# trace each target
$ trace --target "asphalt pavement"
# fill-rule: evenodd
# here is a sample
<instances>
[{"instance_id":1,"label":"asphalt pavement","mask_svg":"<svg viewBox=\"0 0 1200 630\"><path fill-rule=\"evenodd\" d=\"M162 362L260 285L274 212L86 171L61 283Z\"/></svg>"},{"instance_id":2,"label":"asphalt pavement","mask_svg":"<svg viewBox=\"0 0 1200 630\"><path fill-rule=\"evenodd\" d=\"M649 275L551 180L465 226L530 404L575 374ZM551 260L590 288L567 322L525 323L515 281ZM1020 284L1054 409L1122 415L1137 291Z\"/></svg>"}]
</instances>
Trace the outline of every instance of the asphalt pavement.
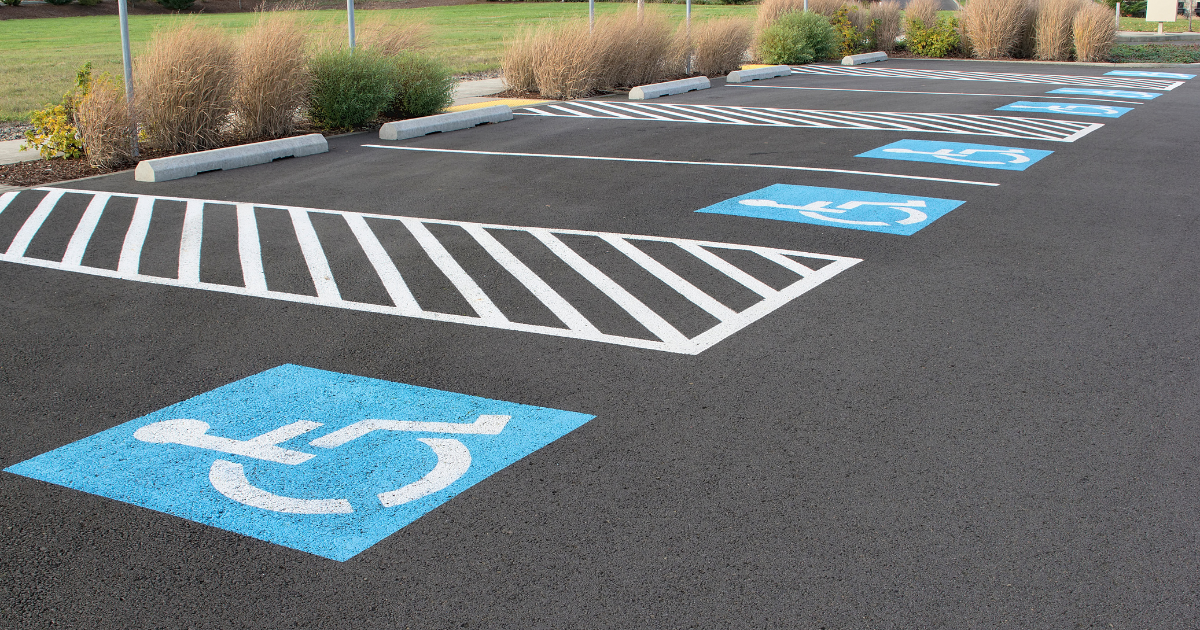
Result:
<instances>
[{"instance_id":1,"label":"asphalt pavement","mask_svg":"<svg viewBox=\"0 0 1200 630\"><path fill-rule=\"evenodd\" d=\"M5 628L1194 628L1200 626L1200 363L1200 251L1195 158L1200 79L1108 75L1111 67L894 60L865 67L809 66L802 74L633 103L620 96L515 109L515 120L397 142L362 134L331 138L329 153L149 185L123 173L0 197L0 300L6 320L0 343L0 607ZM1141 71L1200 74L1184 66Z\"/></svg>"}]
</instances>

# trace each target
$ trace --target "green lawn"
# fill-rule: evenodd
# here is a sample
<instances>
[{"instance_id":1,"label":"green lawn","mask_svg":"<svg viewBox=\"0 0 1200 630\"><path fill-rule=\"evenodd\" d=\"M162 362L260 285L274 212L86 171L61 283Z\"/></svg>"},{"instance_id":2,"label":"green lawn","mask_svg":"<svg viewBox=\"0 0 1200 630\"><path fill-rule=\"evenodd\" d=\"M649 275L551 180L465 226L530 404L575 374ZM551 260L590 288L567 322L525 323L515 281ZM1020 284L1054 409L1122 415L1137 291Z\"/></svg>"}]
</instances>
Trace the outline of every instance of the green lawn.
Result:
<instances>
[{"instance_id":1,"label":"green lawn","mask_svg":"<svg viewBox=\"0 0 1200 630\"><path fill-rule=\"evenodd\" d=\"M118 19L114 16L0 21L0 41L4 41L10 57L0 68L0 120L26 120L30 112L52 101L57 102L73 83L75 70L86 61L93 61L94 71L121 75L121 57ZM375 20L408 19L424 21L432 27L433 45L430 52L441 56L458 74L499 67L504 43L521 25L571 17L587 18L587 3L503 3L356 12L356 20L361 27ZM236 33L247 27L254 18L252 13L181 16L130 16L130 34L135 57L154 31L188 19ZM754 17L755 6L705 5L692 7L694 21L724 16ZM314 21L316 27L344 25L346 17L344 10L305 11L305 17ZM654 8L683 19L684 5L655 4ZM611 13L628 6L609 2L596 4L597 14Z\"/></svg>"},{"instance_id":2,"label":"green lawn","mask_svg":"<svg viewBox=\"0 0 1200 630\"><path fill-rule=\"evenodd\" d=\"M1157 32L1158 22L1147 22L1144 18L1128 17L1122 17L1120 23L1120 30L1125 31L1152 32ZM1186 17L1178 15L1174 23L1168 22L1163 23L1163 28L1164 32L1188 32L1188 27L1189 23ZM1196 31L1200 31L1200 17L1193 16L1192 21L1192 26Z\"/></svg>"}]
</instances>

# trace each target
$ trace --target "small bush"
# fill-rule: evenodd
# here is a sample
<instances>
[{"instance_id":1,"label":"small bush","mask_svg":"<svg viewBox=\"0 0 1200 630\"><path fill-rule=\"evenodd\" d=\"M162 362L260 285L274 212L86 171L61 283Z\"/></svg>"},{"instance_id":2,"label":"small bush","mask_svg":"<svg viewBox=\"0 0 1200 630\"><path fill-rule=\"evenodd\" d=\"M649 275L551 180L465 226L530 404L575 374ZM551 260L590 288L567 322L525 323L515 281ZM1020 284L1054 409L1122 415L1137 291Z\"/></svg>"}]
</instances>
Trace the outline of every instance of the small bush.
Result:
<instances>
[{"instance_id":1,"label":"small bush","mask_svg":"<svg viewBox=\"0 0 1200 630\"><path fill-rule=\"evenodd\" d=\"M21 2L21 0L0 0L4 4L8 6L19 6Z\"/></svg>"},{"instance_id":2,"label":"small bush","mask_svg":"<svg viewBox=\"0 0 1200 630\"><path fill-rule=\"evenodd\" d=\"M295 128L295 116L306 101L310 80L307 70L304 53L307 38L304 31L294 18L278 13L263 13L243 35L236 63L236 79L233 86L231 106L239 136L250 139L277 138L291 134Z\"/></svg>"},{"instance_id":3,"label":"small bush","mask_svg":"<svg viewBox=\"0 0 1200 630\"><path fill-rule=\"evenodd\" d=\"M948 56L960 47L960 36L957 30L958 23L955 17L939 17L932 27L927 28L919 19L911 19L908 24L906 37L908 50L919 56L940 58Z\"/></svg>"},{"instance_id":4,"label":"small bush","mask_svg":"<svg viewBox=\"0 0 1200 630\"><path fill-rule=\"evenodd\" d=\"M838 55L844 56L858 54L875 48L878 21L862 18L868 13L856 5L846 5L837 10L830 22L838 36L837 47Z\"/></svg>"},{"instance_id":5,"label":"small bush","mask_svg":"<svg viewBox=\"0 0 1200 630\"><path fill-rule=\"evenodd\" d=\"M195 0L156 0L156 2L165 8L176 11L185 11L191 9Z\"/></svg>"},{"instance_id":6,"label":"small bush","mask_svg":"<svg viewBox=\"0 0 1200 630\"><path fill-rule=\"evenodd\" d=\"M1073 25L1075 17L1082 7L1083 0L1041 0L1036 4L1033 30L1034 40L1034 58L1047 61L1067 61L1071 58L1073 37Z\"/></svg>"},{"instance_id":7,"label":"small bush","mask_svg":"<svg viewBox=\"0 0 1200 630\"><path fill-rule=\"evenodd\" d=\"M411 118L431 115L440 112L453 102L453 93L457 82L450 71L440 63L411 52L405 52L390 58L393 68L393 85L396 93L387 110L388 115L400 118Z\"/></svg>"},{"instance_id":8,"label":"small bush","mask_svg":"<svg viewBox=\"0 0 1200 630\"><path fill-rule=\"evenodd\" d=\"M538 31L529 27L524 27L517 32L515 39L506 46L502 62L502 67L504 82L510 89L525 92L532 92L537 90L537 85L534 69L537 60L541 59L540 47L543 43L543 39L539 37Z\"/></svg>"},{"instance_id":9,"label":"small bush","mask_svg":"<svg viewBox=\"0 0 1200 630\"><path fill-rule=\"evenodd\" d=\"M751 42L752 36L752 24L746 20L734 18L708 20L693 31L692 42L694 49L692 72L700 75L711 76L725 75L741 67L744 55Z\"/></svg>"},{"instance_id":10,"label":"small bush","mask_svg":"<svg viewBox=\"0 0 1200 630\"><path fill-rule=\"evenodd\" d=\"M820 14L811 12L805 13L794 12L785 14L777 20L760 35L758 55L767 64L802 64L823 60L832 56L835 50L836 35L828 19Z\"/></svg>"},{"instance_id":11,"label":"small bush","mask_svg":"<svg viewBox=\"0 0 1200 630\"><path fill-rule=\"evenodd\" d=\"M347 129L360 126L376 118L386 109L396 96L394 69L389 59L369 50L343 50L327 50L314 55L309 66L312 82L308 113L314 123L329 129Z\"/></svg>"},{"instance_id":12,"label":"small bush","mask_svg":"<svg viewBox=\"0 0 1200 630\"><path fill-rule=\"evenodd\" d=\"M1008 57L1019 50L1029 28L1032 13L1029 0L990 0L978 2L968 2L962 13L962 23L965 35L968 40L974 56L981 59Z\"/></svg>"},{"instance_id":13,"label":"small bush","mask_svg":"<svg viewBox=\"0 0 1200 630\"><path fill-rule=\"evenodd\" d=\"M1092 62L1106 60L1115 42L1116 27L1108 8L1096 3L1087 2L1076 15L1072 25L1075 54L1075 58L1079 61Z\"/></svg>"},{"instance_id":14,"label":"small bush","mask_svg":"<svg viewBox=\"0 0 1200 630\"><path fill-rule=\"evenodd\" d=\"M1169 44L1129 45L1116 44L1112 47L1107 60L1118 63L1141 62L1170 63L1200 63L1200 47Z\"/></svg>"},{"instance_id":15,"label":"small bush","mask_svg":"<svg viewBox=\"0 0 1200 630\"><path fill-rule=\"evenodd\" d=\"M877 49L889 53L895 49L897 40L902 33L902 16L900 3L895 0L887 0L873 6L870 11L870 17L879 21L876 30Z\"/></svg>"},{"instance_id":16,"label":"small bush","mask_svg":"<svg viewBox=\"0 0 1200 630\"><path fill-rule=\"evenodd\" d=\"M232 96L235 83L236 55L234 46L220 30L199 28L192 24L186 24L180 28L156 33L145 52L134 65L138 115L148 142L155 147L172 152L189 152L214 148L222 144L222 128L227 124L232 105Z\"/></svg>"},{"instance_id":17,"label":"small bush","mask_svg":"<svg viewBox=\"0 0 1200 630\"><path fill-rule=\"evenodd\" d=\"M88 162L94 167L103 168L115 167L132 161L131 133L132 127L129 108L123 86L109 75L103 74L93 82L87 96L83 98L78 107L76 118Z\"/></svg>"},{"instance_id":18,"label":"small bush","mask_svg":"<svg viewBox=\"0 0 1200 630\"><path fill-rule=\"evenodd\" d=\"M75 118L78 105L87 95L92 83L91 62L87 62L77 70L75 84L72 90L65 93L60 103L35 112L30 116L33 129L25 132L27 144L22 144L20 150L37 149L44 160L56 157L77 158L83 156L83 144L80 138Z\"/></svg>"},{"instance_id":19,"label":"small bush","mask_svg":"<svg viewBox=\"0 0 1200 630\"><path fill-rule=\"evenodd\" d=\"M55 5L59 6L68 4L74 0L45 0L48 4Z\"/></svg>"}]
</instances>

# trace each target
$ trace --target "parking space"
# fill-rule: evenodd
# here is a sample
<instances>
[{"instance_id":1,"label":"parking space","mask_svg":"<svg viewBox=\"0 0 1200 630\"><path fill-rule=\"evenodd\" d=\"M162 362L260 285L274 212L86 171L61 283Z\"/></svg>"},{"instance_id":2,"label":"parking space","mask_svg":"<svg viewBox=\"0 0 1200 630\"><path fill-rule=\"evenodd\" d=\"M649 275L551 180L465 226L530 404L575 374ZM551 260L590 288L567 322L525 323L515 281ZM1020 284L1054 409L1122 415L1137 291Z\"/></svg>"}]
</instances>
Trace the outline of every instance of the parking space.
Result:
<instances>
[{"instance_id":1,"label":"parking space","mask_svg":"<svg viewBox=\"0 0 1200 630\"><path fill-rule=\"evenodd\" d=\"M781 78L638 102L615 97L521 107L512 121L396 142L361 133L329 139L330 153L157 184L137 183L129 173L0 195L0 287L9 325L0 337L3 567L11 582L4 606L18 626L107 627L831 627L1190 627L1196 620L1197 455L1200 232L1184 164L1196 143L1197 81L1181 76L1124 76L1099 67L898 61L867 67L807 66Z\"/></svg>"}]
</instances>

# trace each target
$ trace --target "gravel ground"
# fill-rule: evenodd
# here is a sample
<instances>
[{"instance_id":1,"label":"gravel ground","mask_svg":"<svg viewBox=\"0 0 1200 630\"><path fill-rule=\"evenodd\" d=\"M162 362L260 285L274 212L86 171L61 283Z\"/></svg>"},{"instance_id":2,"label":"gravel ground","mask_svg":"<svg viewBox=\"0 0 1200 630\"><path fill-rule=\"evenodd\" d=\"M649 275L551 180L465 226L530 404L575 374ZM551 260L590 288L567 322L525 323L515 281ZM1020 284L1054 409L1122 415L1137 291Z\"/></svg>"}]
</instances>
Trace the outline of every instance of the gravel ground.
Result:
<instances>
[{"instance_id":1,"label":"gravel ground","mask_svg":"<svg viewBox=\"0 0 1200 630\"><path fill-rule=\"evenodd\" d=\"M0 141L23 139L25 131L33 129L33 127L27 123L11 122L0 122Z\"/></svg>"}]
</instances>

